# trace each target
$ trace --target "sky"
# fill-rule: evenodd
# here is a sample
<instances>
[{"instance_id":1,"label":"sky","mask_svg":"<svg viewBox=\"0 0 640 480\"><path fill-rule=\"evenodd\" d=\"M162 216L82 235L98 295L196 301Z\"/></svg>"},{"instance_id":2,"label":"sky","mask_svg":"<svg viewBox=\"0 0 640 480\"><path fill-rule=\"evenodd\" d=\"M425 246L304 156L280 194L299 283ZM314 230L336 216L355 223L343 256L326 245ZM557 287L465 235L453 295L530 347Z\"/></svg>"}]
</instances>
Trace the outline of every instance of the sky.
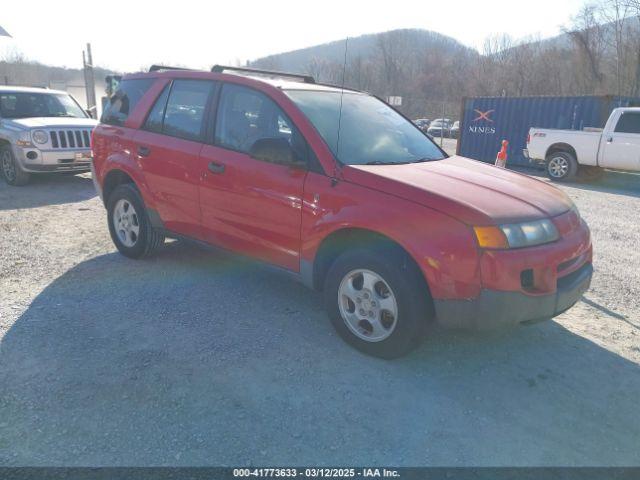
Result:
<instances>
[{"instance_id":1,"label":"sky","mask_svg":"<svg viewBox=\"0 0 640 480\"><path fill-rule=\"evenodd\" d=\"M95 64L122 72L138 70L153 63L164 63L205 69L216 63L230 64L349 37L401 28L422 28L450 36L468 46L481 50L487 36L504 33L516 39L532 36L550 37L558 34L583 4L585 0L537 0L533 2L518 0L391 0L365 1L329 0L314 1L296 0L258 1L226 0L221 2L188 0L173 1L71 0L3 0L12 6L0 10L0 24L13 38L0 37L0 58L17 51L29 59L52 65L80 68L82 64L82 50L87 42L91 42Z\"/></svg>"}]
</instances>

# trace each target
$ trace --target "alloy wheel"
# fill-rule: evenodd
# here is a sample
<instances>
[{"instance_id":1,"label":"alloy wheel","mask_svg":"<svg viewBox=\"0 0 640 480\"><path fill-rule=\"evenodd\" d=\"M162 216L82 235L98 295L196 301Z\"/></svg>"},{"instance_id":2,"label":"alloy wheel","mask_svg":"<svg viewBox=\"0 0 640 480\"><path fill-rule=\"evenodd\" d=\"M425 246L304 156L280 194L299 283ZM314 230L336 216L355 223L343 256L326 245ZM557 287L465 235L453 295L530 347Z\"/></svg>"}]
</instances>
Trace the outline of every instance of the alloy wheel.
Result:
<instances>
[{"instance_id":1,"label":"alloy wheel","mask_svg":"<svg viewBox=\"0 0 640 480\"><path fill-rule=\"evenodd\" d=\"M359 338L368 342L379 342L388 338L393 332L397 325L398 309L395 295L386 281L378 274L372 271L364 269L355 269L345 275L339 286L338 293L339 310L343 320L352 333Z\"/></svg>"},{"instance_id":2,"label":"alloy wheel","mask_svg":"<svg viewBox=\"0 0 640 480\"><path fill-rule=\"evenodd\" d=\"M12 182L16 179L16 174L15 165L11 153L7 151L2 151L2 165L3 173L5 177L8 182Z\"/></svg>"},{"instance_id":3,"label":"alloy wheel","mask_svg":"<svg viewBox=\"0 0 640 480\"><path fill-rule=\"evenodd\" d=\"M569 163L566 158L560 156L554 157L549 161L548 168L549 173L552 177L557 178L562 178L566 176L569 170Z\"/></svg>"},{"instance_id":4,"label":"alloy wheel","mask_svg":"<svg viewBox=\"0 0 640 480\"><path fill-rule=\"evenodd\" d=\"M117 235L122 244L127 247L133 247L139 238L140 224L138 215L132 203L125 199L119 199L115 206L112 219L114 228Z\"/></svg>"}]
</instances>

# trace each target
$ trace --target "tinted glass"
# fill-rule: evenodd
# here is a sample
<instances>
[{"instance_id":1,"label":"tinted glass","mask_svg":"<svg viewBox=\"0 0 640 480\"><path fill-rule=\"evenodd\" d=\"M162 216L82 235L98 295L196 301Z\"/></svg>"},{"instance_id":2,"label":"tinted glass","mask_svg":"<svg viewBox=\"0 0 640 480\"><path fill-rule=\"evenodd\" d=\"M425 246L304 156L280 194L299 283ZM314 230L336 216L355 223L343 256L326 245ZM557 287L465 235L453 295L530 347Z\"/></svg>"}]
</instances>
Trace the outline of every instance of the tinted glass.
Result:
<instances>
[{"instance_id":1,"label":"tinted glass","mask_svg":"<svg viewBox=\"0 0 640 480\"><path fill-rule=\"evenodd\" d=\"M226 84L222 90L216 123L215 142L221 146L250 154L254 145L258 140L269 139L282 139L286 140L293 153L293 161L297 163L305 162L307 155L307 144L300 132L276 103L264 94L252 89L236 85Z\"/></svg>"},{"instance_id":2,"label":"tinted glass","mask_svg":"<svg viewBox=\"0 0 640 480\"><path fill-rule=\"evenodd\" d=\"M202 136L204 114L209 97L213 87L213 83L209 81L191 80L175 80L172 85L167 104L164 118L163 133L169 135L183 138L191 140L199 140Z\"/></svg>"},{"instance_id":3,"label":"tinted glass","mask_svg":"<svg viewBox=\"0 0 640 480\"><path fill-rule=\"evenodd\" d=\"M291 90L286 92L314 125L338 160L345 164L387 164L416 162L443 159L443 155L436 145L414 125L384 103L369 95L345 92L342 101L342 114L339 122L341 96L340 92L326 91ZM338 124L340 124L340 134L338 135Z\"/></svg>"},{"instance_id":4,"label":"tinted glass","mask_svg":"<svg viewBox=\"0 0 640 480\"><path fill-rule=\"evenodd\" d=\"M87 116L83 110L72 97L67 94L62 94L31 92L5 92L0 95L0 118L7 118L57 117L86 118Z\"/></svg>"},{"instance_id":5,"label":"tinted glass","mask_svg":"<svg viewBox=\"0 0 640 480\"><path fill-rule=\"evenodd\" d=\"M144 125L144 129L153 132L160 133L162 132L163 122L170 87L168 84L163 90L161 94L156 101L150 112Z\"/></svg>"},{"instance_id":6,"label":"tinted glass","mask_svg":"<svg viewBox=\"0 0 640 480\"><path fill-rule=\"evenodd\" d=\"M640 113L624 113L619 120L615 128L615 132L624 133L640 133Z\"/></svg>"},{"instance_id":7,"label":"tinted glass","mask_svg":"<svg viewBox=\"0 0 640 480\"><path fill-rule=\"evenodd\" d=\"M108 124L122 126L128 117L142 97L148 91L155 79L132 79L122 81L119 86L118 90L110 97L101 117L101 122Z\"/></svg>"}]
</instances>

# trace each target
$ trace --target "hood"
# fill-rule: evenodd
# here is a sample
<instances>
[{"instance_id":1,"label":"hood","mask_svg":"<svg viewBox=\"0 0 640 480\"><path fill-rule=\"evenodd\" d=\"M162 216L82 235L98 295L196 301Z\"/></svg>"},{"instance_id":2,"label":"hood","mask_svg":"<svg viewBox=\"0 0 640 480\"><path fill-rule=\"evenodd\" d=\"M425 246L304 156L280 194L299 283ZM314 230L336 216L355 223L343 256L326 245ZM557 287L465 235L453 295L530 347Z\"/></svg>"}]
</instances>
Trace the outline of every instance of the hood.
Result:
<instances>
[{"instance_id":1,"label":"hood","mask_svg":"<svg viewBox=\"0 0 640 480\"><path fill-rule=\"evenodd\" d=\"M390 165L351 165L343 167L344 180L395 195L445 213L470 225L494 225L553 217L568 211L573 204L568 196L554 186L526 175L496 167L485 163L457 156L441 160L421 163Z\"/></svg>"},{"instance_id":2,"label":"hood","mask_svg":"<svg viewBox=\"0 0 640 480\"><path fill-rule=\"evenodd\" d=\"M97 120L86 118L54 117L33 117L31 118L3 119L2 122L7 124L12 125L26 129L39 128L75 127L86 128L90 128L94 127L98 124Z\"/></svg>"}]
</instances>

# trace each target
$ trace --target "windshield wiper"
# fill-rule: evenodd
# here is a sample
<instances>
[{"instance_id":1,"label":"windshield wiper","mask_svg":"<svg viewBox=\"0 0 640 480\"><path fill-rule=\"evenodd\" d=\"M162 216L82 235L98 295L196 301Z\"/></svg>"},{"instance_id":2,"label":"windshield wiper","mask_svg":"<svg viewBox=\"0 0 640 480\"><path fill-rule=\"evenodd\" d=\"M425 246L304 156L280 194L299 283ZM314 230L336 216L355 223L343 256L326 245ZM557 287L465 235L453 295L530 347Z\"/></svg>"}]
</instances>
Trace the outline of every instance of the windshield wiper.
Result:
<instances>
[{"instance_id":1,"label":"windshield wiper","mask_svg":"<svg viewBox=\"0 0 640 480\"><path fill-rule=\"evenodd\" d=\"M434 160L434 159L429 157L425 157L420 159L409 162L411 163L422 163Z\"/></svg>"},{"instance_id":2,"label":"windshield wiper","mask_svg":"<svg viewBox=\"0 0 640 480\"><path fill-rule=\"evenodd\" d=\"M385 162L377 160L374 161L366 162L365 165L395 165L406 164L409 162Z\"/></svg>"}]
</instances>

